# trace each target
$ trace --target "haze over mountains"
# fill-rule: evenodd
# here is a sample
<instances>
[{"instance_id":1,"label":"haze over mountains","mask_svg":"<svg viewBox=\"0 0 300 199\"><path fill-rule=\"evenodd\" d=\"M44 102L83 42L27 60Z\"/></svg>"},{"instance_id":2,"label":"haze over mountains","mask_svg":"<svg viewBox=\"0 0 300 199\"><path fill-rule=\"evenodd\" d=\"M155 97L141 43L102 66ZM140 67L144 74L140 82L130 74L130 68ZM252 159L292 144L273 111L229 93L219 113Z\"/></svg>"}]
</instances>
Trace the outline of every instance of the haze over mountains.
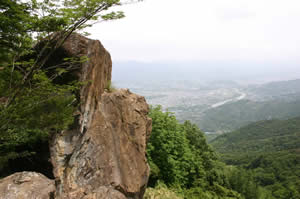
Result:
<instances>
[{"instance_id":1,"label":"haze over mountains","mask_svg":"<svg viewBox=\"0 0 300 199\"><path fill-rule=\"evenodd\" d=\"M163 108L175 113L176 117L182 122L186 120L190 120L197 125L205 132L221 133L231 131L253 122L268 119L287 119L293 117L300 116L300 81L297 77L300 77L299 71L295 65L288 65L284 67L279 64L275 65L254 65L251 67L243 65L233 64L227 66L226 61L222 67L221 63L208 63L202 66L192 62L186 64L178 63L173 64L167 63L149 63L126 62L122 63L115 63L115 68L113 72L113 82L118 87L127 87L135 92L145 96L149 104L154 105L162 105Z\"/></svg>"},{"instance_id":2,"label":"haze over mountains","mask_svg":"<svg viewBox=\"0 0 300 199\"><path fill-rule=\"evenodd\" d=\"M300 78L300 74L299 65L295 62L258 62L240 61L236 60L232 61L225 61L222 60L218 61L199 61L177 62L169 62L165 61L159 62L137 62L133 61L129 62L114 62L113 73L112 80L119 84L123 82L128 83L141 83L145 84L148 81L154 82L155 81L161 81L196 80L203 83L209 81L229 80L244 83L260 83L278 80L287 80Z\"/></svg>"}]
</instances>

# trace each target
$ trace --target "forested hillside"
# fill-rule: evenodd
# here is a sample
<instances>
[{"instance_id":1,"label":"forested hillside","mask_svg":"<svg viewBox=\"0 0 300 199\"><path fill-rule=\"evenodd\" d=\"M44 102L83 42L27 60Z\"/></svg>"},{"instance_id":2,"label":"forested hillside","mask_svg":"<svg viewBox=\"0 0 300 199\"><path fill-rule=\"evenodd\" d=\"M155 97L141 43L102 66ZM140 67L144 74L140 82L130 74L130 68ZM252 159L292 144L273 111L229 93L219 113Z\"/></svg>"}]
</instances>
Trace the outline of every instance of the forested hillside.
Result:
<instances>
[{"instance_id":1,"label":"forested hillside","mask_svg":"<svg viewBox=\"0 0 300 199\"><path fill-rule=\"evenodd\" d=\"M159 198L174 198L199 199L232 198L259 199L268 198L269 192L258 185L254 180L253 175L245 170L223 164L218 158L215 152L207 143L204 135L197 126L187 121L181 124L177 121L175 116L169 112L162 112L161 107L152 108L149 115L153 121L153 127L152 134L149 141L147 154L149 163L151 168L151 173L149 183L149 187L146 193L146 199L150 198L155 196Z\"/></svg>"},{"instance_id":2,"label":"forested hillside","mask_svg":"<svg viewBox=\"0 0 300 199\"><path fill-rule=\"evenodd\" d=\"M272 198L278 198L282 199L291 198L300 198L300 117L286 120L270 120L255 122L236 131L222 135L213 140L212 144L221 155L223 161L230 165L237 165L253 173L255 182L272 192Z\"/></svg>"}]
</instances>

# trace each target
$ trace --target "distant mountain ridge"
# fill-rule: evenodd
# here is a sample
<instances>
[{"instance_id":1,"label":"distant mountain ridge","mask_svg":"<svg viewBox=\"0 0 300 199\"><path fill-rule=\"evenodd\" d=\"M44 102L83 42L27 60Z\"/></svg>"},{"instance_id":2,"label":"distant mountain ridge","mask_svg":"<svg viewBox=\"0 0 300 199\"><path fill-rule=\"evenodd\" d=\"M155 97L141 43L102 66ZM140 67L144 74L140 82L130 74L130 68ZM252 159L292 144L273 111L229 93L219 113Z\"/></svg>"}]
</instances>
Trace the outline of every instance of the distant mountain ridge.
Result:
<instances>
[{"instance_id":1,"label":"distant mountain ridge","mask_svg":"<svg viewBox=\"0 0 300 199\"><path fill-rule=\"evenodd\" d=\"M253 96L255 101L260 99L264 101L277 99L286 100L292 100L296 98L300 99L300 79L294 79L296 80L280 81L272 82L256 86L250 87L247 91L250 95L254 95Z\"/></svg>"},{"instance_id":2,"label":"distant mountain ridge","mask_svg":"<svg viewBox=\"0 0 300 199\"><path fill-rule=\"evenodd\" d=\"M262 120L279 119L288 119L294 117L300 116L300 98L293 101L278 100L266 101L260 101L242 100L235 102L230 103L217 107L213 109L209 109L196 123L205 131L212 132L218 131L229 132L256 121Z\"/></svg>"},{"instance_id":3,"label":"distant mountain ridge","mask_svg":"<svg viewBox=\"0 0 300 199\"><path fill-rule=\"evenodd\" d=\"M272 82L260 85L253 85L243 90L247 95L246 99L230 102L212 109L208 109L196 122L204 131L213 132L221 131L224 132L229 132L256 121L275 119L287 119L300 116L300 79L286 81Z\"/></svg>"},{"instance_id":4,"label":"distant mountain ridge","mask_svg":"<svg viewBox=\"0 0 300 199\"><path fill-rule=\"evenodd\" d=\"M246 151L257 152L270 152L286 150L291 150L300 149L300 117L284 120L268 120L255 122L250 124L230 133L227 133L219 136L210 143L220 152L223 153L248 152Z\"/></svg>"}]
</instances>

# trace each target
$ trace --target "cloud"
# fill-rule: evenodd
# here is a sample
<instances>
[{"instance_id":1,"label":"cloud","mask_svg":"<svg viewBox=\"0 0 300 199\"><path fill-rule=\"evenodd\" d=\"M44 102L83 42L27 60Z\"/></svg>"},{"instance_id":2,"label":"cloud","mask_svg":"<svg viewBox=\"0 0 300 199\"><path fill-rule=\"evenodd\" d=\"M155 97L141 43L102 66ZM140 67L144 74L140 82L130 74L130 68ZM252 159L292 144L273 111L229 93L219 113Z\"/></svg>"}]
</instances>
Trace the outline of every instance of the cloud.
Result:
<instances>
[{"instance_id":1,"label":"cloud","mask_svg":"<svg viewBox=\"0 0 300 199\"><path fill-rule=\"evenodd\" d=\"M219 18L223 20L230 20L243 19L256 16L255 15L255 9L251 9L251 6L248 5L246 1L240 0L233 0L229 1L229 0L226 1L227 0L220 2L219 3L216 9L216 13L218 17Z\"/></svg>"},{"instance_id":2,"label":"cloud","mask_svg":"<svg viewBox=\"0 0 300 199\"><path fill-rule=\"evenodd\" d=\"M213 0L206 1L191 0L146 0L141 3L124 7L127 18L118 21L105 23L94 27L91 30L93 38L100 39L111 53L114 60L160 61L167 60L187 61L188 60L237 60L262 61L266 60L273 61L286 61L299 62L300 42L300 26L298 26L300 19L300 1L296 0L285 1L281 0Z\"/></svg>"}]
</instances>

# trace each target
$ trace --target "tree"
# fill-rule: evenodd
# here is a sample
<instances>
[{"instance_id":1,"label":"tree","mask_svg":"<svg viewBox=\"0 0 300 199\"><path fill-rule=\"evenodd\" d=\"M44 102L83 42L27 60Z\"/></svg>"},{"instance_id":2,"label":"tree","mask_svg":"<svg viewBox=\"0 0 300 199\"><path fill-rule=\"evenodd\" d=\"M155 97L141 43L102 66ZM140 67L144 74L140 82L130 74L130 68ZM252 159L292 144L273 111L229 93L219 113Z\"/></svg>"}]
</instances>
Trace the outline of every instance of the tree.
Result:
<instances>
[{"instance_id":1,"label":"tree","mask_svg":"<svg viewBox=\"0 0 300 199\"><path fill-rule=\"evenodd\" d=\"M60 1L54 0L44 0L40 2L33 0L25 3L15 0L11 3L10 1L6 0L2 10L1 18L5 21L1 25L1 39L4 41L0 53L5 56L9 51L11 58L5 66L10 66L12 73L17 66L23 73L23 77L16 88L10 91L6 105L11 104L22 87L28 83L36 72L42 69L49 58L64 42L73 32L81 30L89 26L100 18L105 21L108 20L118 19L124 17L123 12L104 12L114 6L121 5L120 0L88 0L84 1L74 0L64 0ZM21 63L15 63L22 56L35 53L33 60ZM47 38L41 45L32 50L33 43L39 43L42 38ZM15 20L20 21L15 23Z\"/></svg>"},{"instance_id":2,"label":"tree","mask_svg":"<svg viewBox=\"0 0 300 199\"><path fill-rule=\"evenodd\" d=\"M221 162L217 162L217 158L214 152L206 142L204 135L197 126L187 121L183 124L179 123L174 115L168 111L163 112L160 105L156 107L151 107L149 115L152 119L152 132L147 147L147 157L151 170L149 185L153 187L158 184L157 188L159 191L159 184L164 183L168 186L173 188L185 196L183 198L241 198L240 194L232 190L224 171L224 166Z\"/></svg>"},{"instance_id":3,"label":"tree","mask_svg":"<svg viewBox=\"0 0 300 199\"><path fill-rule=\"evenodd\" d=\"M150 178L150 184L154 185L157 180L161 180L168 185L177 184L183 187L191 187L197 185L204 187L208 185L209 174L214 171L214 161L216 157L213 151L208 144L207 144L203 134L196 125L192 124L187 120L184 124L180 124L172 113L168 112L164 112L161 110L161 106L151 108L149 115L152 119L152 131L150 140L147 146L147 154L152 172Z\"/></svg>"},{"instance_id":4,"label":"tree","mask_svg":"<svg viewBox=\"0 0 300 199\"><path fill-rule=\"evenodd\" d=\"M54 133L68 128L73 122L73 113L78 103L76 100L76 92L80 86L80 82L70 82L63 84L55 82L56 78L74 68L70 67L60 67L54 66L45 68L45 64L51 56L65 41L73 32L82 32L85 28L90 26L97 22L118 19L124 17L123 12L108 11L113 7L119 6L126 2L119 0L29 0L25 1L19 0L1 0L0 9L0 129L0 170L5 169L10 169L9 164L11 160L23 158L29 158L37 154L40 146L46 146L50 133ZM84 58L75 59L71 58L65 58L66 62L70 66L74 66L74 63L88 61ZM9 171L5 172L1 172L1 176L9 173ZM51 76L49 76L49 68L52 68L51 72Z\"/></svg>"},{"instance_id":5,"label":"tree","mask_svg":"<svg viewBox=\"0 0 300 199\"><path fill-rule=\"evenodd\" d=\"M180 184L186 186L189 182L188 175L195 170L195 164L194 157L189 147L189 143L186 137L186 135L181 126L173 115L169 112L163 113L160 106L152 108L149 115L152 119L152 132L148 146L147 155L148 153L148 159L154 171L160 172L155 174L159 178L155 180L154 176L150 176L150 184L155 184L156 180L160 179L169 185L174 184Z\"/></svg>"}]
</instances>

